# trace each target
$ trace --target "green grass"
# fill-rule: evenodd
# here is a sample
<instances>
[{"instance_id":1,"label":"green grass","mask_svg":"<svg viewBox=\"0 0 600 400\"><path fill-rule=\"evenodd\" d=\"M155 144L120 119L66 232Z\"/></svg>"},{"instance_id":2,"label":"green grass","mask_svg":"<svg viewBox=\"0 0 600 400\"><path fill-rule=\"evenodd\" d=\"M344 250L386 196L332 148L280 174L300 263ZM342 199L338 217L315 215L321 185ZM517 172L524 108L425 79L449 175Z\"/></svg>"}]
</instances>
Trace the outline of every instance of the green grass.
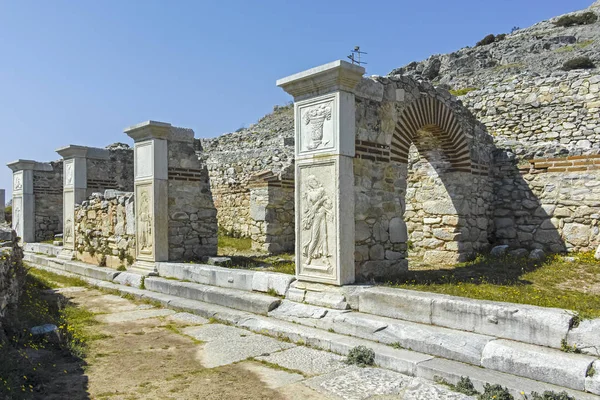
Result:
<instances>
[{"instance_id":1,"label":"green grass","mask_svg":"<svg viewBox=\"0 0 600 400\"><path fill-rule=\"evenodd\" d=\"M502 71L508 69L520 69L526 66L522 63L512 63L510 64L499 65L494 68L494 71L497 72Z\"/></svg>"},{"instance_id":2,"label":"green grass","mask_svg":"<svg viewBox=\"0 0 600 400\"><path fill-rule=\"evenodd\" d=\"M427 269L403 273L396 281L388 284L393 287L446 294L470 298L528 304L539 306L562 308L577 311L582 319L596 318L600 315L600 266L591 253L574 254L575 262L569 262L560 256L551 256L544 264L526 259L503 258L495 259L481 256L473 261L461 264L451 269Z\"/></svg>"},{"instance_id":3,"label":"green grass","mask_svg":"<svg viewBox=\"0 0 600 400\"><path fill-rule=\"evenodd\" d=\"M555 49L554 51L558 53L571 52L575 51L576 50L583 49L589 46L594 43L594 40L588 40L582 42L571 45L566 46Z\"/></svg>"},{"instance_id":4,"label":"green grass","mask_svg":"<svg viewBox=\"0 0 600 400\"><path fill-rule=\"evenodd\" d=\"M461 89L453 90L448 91L453 95L459 97L457 96L462 96L470 92L475 91L480 89L473 87L469 87Z\"/></svg>"},{"instance_id":5,"label":"green grass","mask_svg":"<svg viewBox=\"0 0 600 400\"><path fill-rule=\"evenodd\" d=\"M89 287L88 283L82 279L75 277L70 277L61 275L47 271L33 268L29 268L28 273L32 277L37 279L49 288L58 288L63 287L74 286Z\"/></svg>"},{"instance_id":6,"label":"green grass","mask_svg":"<svg viewBox=\"0 0 600 400\"><path fill-rule=\"evenodd\" d=\"M218 238L218 248L221 249L223 248L232 249L239 251L246 251L252 249L252 242L251 238L237 238L223 234L224 233L219 233Z\"/></svg>"}]
</instances>

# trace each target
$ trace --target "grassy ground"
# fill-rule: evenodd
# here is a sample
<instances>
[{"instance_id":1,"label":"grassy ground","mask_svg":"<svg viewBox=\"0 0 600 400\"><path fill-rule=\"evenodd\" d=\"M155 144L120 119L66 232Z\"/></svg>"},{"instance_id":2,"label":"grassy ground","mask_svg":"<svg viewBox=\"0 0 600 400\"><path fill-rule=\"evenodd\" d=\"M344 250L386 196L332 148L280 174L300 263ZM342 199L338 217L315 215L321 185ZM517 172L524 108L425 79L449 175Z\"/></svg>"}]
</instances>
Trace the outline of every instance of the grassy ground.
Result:
<instances>
[{"instance_id":1,"label":"grassy ground","mask_svg":"<svg viewBox=\"0 0 600 400\"><path fill-rule=\"evenodd\" d=\"M83 370L85 364L84 359L89 343L98 337L92 332L96 321L91 313L72 305L62 296L47 292L61 282L51 284L45 278L46 272L30 270L26 278L23 294L17 307L6 319L7 323L3 327L7 340L0 343L0 398L21 399L42 398L58 398L65 393L72 393L75 399L86 395L86 388ZM30 333L31 327L45 324L55 324L59 330L57 334L35 336ZM62 284L79 285L81 280L61 277Z\"/></svg>"},{"instance_id":2,"label":"grassy ground","mask_svg":"<svg viewBox=\"0 0 600 400\"><path fill-rule=\"evenodd\" d=\"M232 260L231 268L257 270L284 273L294 275L295 271L294 255L289 253L275 255L271 256L252 249L252 242L250 238L236 238L219 233L218 240L218 254L222 256L229 256Z\"/></svg>"},{"instance_id":3,"label":"grassy ground","mask_svg":"<svg viewBox=\"0 0 600 400\"><path fill-rule=\"evenodd\" d=\"M471 298L529 304L540 306L563 308L577 311L583 319L600 317L600 264L588 253L571 255L575 260L556 255L542 263L524 259L514 259L508 258L494 259L481 256L473 261L442 269L431 267L421 267L417 270L411 270L401 275L398 280L388 283L394 287L439 293Z\"/></svg>"}]
</instances>

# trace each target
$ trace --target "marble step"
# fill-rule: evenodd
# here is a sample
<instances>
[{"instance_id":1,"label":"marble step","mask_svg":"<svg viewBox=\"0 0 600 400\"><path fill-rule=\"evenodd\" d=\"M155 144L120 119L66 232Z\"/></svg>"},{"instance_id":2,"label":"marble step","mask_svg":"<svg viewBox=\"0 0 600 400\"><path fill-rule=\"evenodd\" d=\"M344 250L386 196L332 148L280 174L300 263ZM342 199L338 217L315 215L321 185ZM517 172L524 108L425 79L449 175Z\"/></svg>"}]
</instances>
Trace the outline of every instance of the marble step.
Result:
<instances>
[{"instance_id":1,"label":"marble step","mask_svg":"<svg viewBox=\"0 0 600 400\"><path fill-rule=\"evenodd\" d=\"M155 277L147 277L144 281L145 288L149 290L182 298L201 301L228 307L239 310L265 315L279 306L281 299L273 296L241 290L211 286L202 284Z\"/></svg>"},{"instance_id":2,"label":"marble step","mask_svg":"<svg viewBox=\"0 0 600 400\"><path fill-rule=\"evenodd\" d=\"M82 276L101 280L112 281L120 274L120 272L106 267L100 267L76 261L68 261L57 258L53 256L47 256L30 253L24 253L24 261L27 262L49 267Z\"/></svg>"}]
</instances>

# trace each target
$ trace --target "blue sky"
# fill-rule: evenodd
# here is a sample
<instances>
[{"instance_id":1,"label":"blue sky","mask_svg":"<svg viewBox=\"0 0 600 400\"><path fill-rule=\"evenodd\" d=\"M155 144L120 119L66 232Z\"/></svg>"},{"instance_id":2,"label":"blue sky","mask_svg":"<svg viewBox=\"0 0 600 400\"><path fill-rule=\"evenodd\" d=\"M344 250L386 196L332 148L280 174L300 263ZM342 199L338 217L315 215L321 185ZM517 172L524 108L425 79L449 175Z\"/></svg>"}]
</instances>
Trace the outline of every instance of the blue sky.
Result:
<instances>
[{"instance_id":1,"label":"blue sky","mask_svg":"<svg viewBox=\"0 0 600 400\"><path fill-rule=\"evenodd\" d=\"M478 0L380 1L330 0L280 1L194 1L88 0L54 1L0 0L0 161L2 165L19 158L43 161L58 159L55 149L70 143L102 147L118 141L131 143L122 128L150 119L168 122L178 126L193 128L197 137L213 137L253 123L276 106L292 99L274 84L276 79L346 56L356 44L368 53L367 74L385 75L392 69L433 54L450 52L475 43L489 33L509 32L513 26L526 27L550 17L588 7L593 0L507 0L491 2ZM0 188L5 188L10 199L11 171L0 165Z\"/></svg>"}]
</instances>

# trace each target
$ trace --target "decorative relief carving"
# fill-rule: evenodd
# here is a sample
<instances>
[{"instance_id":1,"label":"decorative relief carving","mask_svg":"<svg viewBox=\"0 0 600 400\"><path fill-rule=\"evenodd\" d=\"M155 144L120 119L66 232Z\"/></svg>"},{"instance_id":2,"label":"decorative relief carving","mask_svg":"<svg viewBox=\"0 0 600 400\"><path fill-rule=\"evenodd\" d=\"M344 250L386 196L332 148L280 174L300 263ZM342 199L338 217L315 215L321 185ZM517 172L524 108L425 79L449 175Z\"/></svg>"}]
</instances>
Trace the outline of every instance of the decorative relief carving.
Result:
<instances>
[{"instance_id":1,"label":"decorative relief carving","mask_svg":"<svg viewBox=\"0 0 600 400\"><path fill-rule=\"evenodd\" d=\"M17 234L17 236L22 237L22 232L21 217L22 213L21 206L21 199L15 199L13 213L13 229Z\"/></svg>"},{"instance_id":2,"label":"decorative relief carving","mask_svg":"<svg viewBox=\"0 0 600 400\"><path fill-rule=\"evenodd\" d=\"M22 178L21 174L19 174L14 176L14 184L13 186L15 191L18 191L23 190L23 185Z\"/></svg>"},{"instance_id":3,"label":"decorative relief carving","mask_svg":"<svg viewBox=\"0 0 600 400\"><path fill-rule=\"evenodd\" d=\"M68 186L72 186L74 181L74 173L73 162L70 162L65 165L65 185Z\"/></svg>"},{"instance_id":4,"label":"decorative relief carving","mask_svg":"<svg viewBox=\"0 0 600 400\"><path fill-rule=\"evenodd\" d=\"M63 238L65 243L72 243L73 241L73 229L74 229L72 217L68 217L64 225L64 238Z\"/></svg>"},{"instance_id":5,"label":"decorative relief carving","mask_svg":"<svg viewBox=\"0 0 600 400\"><path fill-rule=\"evenodd\" d=\"M316 268L319 269L326 269L329 274L332 270L331 255L329 244L330 229L329 224L333 222L333 202L323 185L314 175L309 175L306 180L306 187L302 197L303 204L302 225L302 254L304 258L303 264L308 267L314 264L324 264L325 268Z\"/></svg>"},{"instance_id":6,"label":"decorative relief carving","mask_svg":"<svg viewBox=\"0 0 600 400\"><path fill-rule=\"evenodd\" d=\"M311 128L305 134L304 140L305 140L307 150L313 150L329 146L331 139L324 139L324 127L325 121L331 120L332 116L333 101L328 103L311 106L307 109L303 117L303 123Z\"/></svg>"},{"instance_id":7,"label":"decorative relief carving","mask_svg":"<svg viewBox=\"0 0 600 400\"><path fill-rule=\"evenodd\" d=\"M148 188L141 189L140 199L140 203L138 211L137 238L139 245L139 252L143 254L147 254L151 255L153 252L153 229L150 197Z\"/></svg>"}]
</instances>

